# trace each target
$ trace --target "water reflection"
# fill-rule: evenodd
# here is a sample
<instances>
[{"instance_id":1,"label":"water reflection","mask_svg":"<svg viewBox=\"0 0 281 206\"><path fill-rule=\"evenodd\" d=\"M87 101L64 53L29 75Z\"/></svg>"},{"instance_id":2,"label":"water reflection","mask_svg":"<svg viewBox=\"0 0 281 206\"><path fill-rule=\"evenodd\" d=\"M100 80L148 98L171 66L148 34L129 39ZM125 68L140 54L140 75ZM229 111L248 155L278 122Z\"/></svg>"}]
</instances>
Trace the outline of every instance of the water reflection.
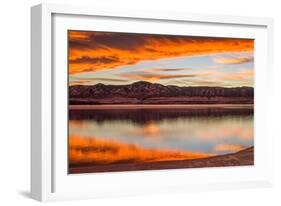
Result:
<instances>
[{"instance_id":1,"label":"water reflection","mask_svg":"<svg viewBox=\"0 0 281 206\"><path fill-rule=\"evenodd\" d=\"M147 162L181 160L193 159L200 158L209 157L209 154L194 153L185 151L174 150L170 148L163 148L159 149L153 148L145 148L138 145L125 143L120 141L113 140L100 137L96 137L86 138L72 135L69 139L69 146L70 166L90 166L114 164L127 163Z\"/></svg>"},{"instance_id":2,"label":"water reflection","mask_svg":"<svg viewBox=\"0 0 281 206\"><path fill-rule=\"evenodd\" d=\"M99 123L106 122L113 120L127 120L131 122L141 124L145 124L151 121L158 121L170 119L186 118L188 117L193 118L197 118L201 117L205 118L212 117L239 116L251 116L253 113L253 109L245 108L225 108L221 109L215 108L210 109L204 108L206 109L133 109L125 110L127 109L121 110L116 109L94 110L95 109L87 110L70 110L69 115L69 120L94 120Z\"/></svg>"},{"instance_id":3,"label":"water reflection","mask_svg":"<svg viewBox=\"0 0 281 206\"><path fill-rule=\"evenodd\" d=\"M113 141L119 144L133 145L139 149L135 151L137 153L144 150L159 150L187 152L191 152L201 154L224 154L241 150L253 145L253 109L199 109L195 110L175 109L161 109L115 110L70 110L69 115L70 119L69 124L69 133L70 137L77 137L88 140L98 140L108 142Z\"/></svg>"}]
</instances>

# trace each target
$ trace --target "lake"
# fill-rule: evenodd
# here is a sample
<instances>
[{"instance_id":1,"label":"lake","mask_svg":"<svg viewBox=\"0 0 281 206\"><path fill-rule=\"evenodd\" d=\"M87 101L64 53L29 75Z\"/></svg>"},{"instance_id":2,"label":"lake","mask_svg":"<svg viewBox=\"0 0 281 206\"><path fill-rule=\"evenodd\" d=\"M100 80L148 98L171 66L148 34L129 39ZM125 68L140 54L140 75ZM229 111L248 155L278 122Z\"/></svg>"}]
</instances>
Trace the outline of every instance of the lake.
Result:
<instances>
[{"instance_id":1,"label":"lake","mask_svg":"<svg viewBox=\"0 0 281 206\"><path fill-rule=\"evenodd\" d=\"M251 105L232 105L190 106L156 105L148 106L142 105L137 107L131 106L102 106L85 107L84 109L78 108L69 110L69 133L70 163L89 163L94 165L142 161L158 161L194 158L232 153L239 151L254 145L253 130L253 109Z\"/></svg>"}]
</instances>

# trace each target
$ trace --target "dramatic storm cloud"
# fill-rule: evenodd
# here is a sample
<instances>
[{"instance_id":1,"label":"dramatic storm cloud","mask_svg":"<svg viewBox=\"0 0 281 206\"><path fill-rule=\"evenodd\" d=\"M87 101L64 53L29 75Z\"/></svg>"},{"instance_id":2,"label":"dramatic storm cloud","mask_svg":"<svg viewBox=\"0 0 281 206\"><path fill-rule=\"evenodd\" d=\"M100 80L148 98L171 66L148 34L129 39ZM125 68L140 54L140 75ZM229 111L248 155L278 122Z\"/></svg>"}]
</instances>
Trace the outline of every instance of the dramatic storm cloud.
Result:
<instances>
[{"instance_id":1,"label":"dramatic storm cloud","mask_svg":"<svg viewBox=\"0 0 281 206\"><path fill-rule=\"evenodd\" d=\"M185 36L123 33L103 32L77 31L68 31L69 54L68 59L69 67L70 85L79 84L94 84L98 83L113 84L119 84L130 83L141 80L166 84L173 84L183 86L187 86L189 81L191 86L201 86L208 86L209 81L211 86L253 86L253 64L254 60L253 55L254 41L250 39L225 38ZM211 70L213 75L200 75L210 73Z\"/></svg>"}]
</instances>

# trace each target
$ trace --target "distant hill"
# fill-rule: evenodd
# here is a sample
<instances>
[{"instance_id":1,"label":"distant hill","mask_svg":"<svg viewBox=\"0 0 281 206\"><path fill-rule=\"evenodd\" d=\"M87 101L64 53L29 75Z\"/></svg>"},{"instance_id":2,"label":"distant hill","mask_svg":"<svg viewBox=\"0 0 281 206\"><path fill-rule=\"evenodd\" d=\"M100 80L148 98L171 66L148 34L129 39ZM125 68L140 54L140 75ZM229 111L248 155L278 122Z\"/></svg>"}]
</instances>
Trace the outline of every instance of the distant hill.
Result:
<instances>
[{"instance_id":1,"label":"distant hill","mask_svg":"<svg viewBox=\"0 0 281 206\"><path fill-rule=\"evenodd\" d=\"M69 103L72 104L215 104L219 103L228 104L252 104L254 99L254 88L250 87L238 87L234 88L214 87L182 87L171 85L165 86L161 84L142 81L139 81L128 85L105 85L100 83L95 85L77 85L69 87Z\"/></svg>"}]
</instances>

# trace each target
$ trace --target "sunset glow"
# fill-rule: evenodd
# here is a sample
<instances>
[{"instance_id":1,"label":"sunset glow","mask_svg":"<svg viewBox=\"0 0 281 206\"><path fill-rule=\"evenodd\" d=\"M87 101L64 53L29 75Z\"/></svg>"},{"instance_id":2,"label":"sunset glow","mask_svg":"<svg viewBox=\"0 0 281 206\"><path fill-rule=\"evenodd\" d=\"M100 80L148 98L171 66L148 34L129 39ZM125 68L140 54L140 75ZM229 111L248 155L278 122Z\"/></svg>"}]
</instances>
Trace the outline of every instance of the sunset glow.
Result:
<instances>
[{"instance_id":1,"label":"sunset glow","mask_svg":"<svg viewBox=\"0 0 281 206\"><path fill-rule=\"evenodd\" d=\"M143 34L116 33L106 32L72 31L68 31L69 43L69 63L70 85L91 85L99 83L110 84L128 84L137 81L143 80L151 82L159 81L157 82L165 85L169 84L183 86L216 86L224 86L228 87L237 86L253 86L253 72L248 76L243 76L239 79L230 77L238 75L245 70L253 70L253 57L254 41L250 39L218 38L206 37L181 36L165 35ZM205 73L216 72L206 78Z\"/></svg>"},{"instance_id":2,"label":"sunset glow","mask_svg":"<svg viewBox=\"0 0 281 206\"><path fill-rule=\"evenodd\" d=\"M167 161L189 159L193 159L207 157L213 156L210 154L204 154L181 151L169 149L156 149L142 148L136 145L128 144L114 140L107 140L103 138L84 138L77 136L69 136L69 141L70 163L73 164L92 163L93 165L106 164L131 161L129 162L140 162L163 161Z\"/></svg>"}]
</instances>

